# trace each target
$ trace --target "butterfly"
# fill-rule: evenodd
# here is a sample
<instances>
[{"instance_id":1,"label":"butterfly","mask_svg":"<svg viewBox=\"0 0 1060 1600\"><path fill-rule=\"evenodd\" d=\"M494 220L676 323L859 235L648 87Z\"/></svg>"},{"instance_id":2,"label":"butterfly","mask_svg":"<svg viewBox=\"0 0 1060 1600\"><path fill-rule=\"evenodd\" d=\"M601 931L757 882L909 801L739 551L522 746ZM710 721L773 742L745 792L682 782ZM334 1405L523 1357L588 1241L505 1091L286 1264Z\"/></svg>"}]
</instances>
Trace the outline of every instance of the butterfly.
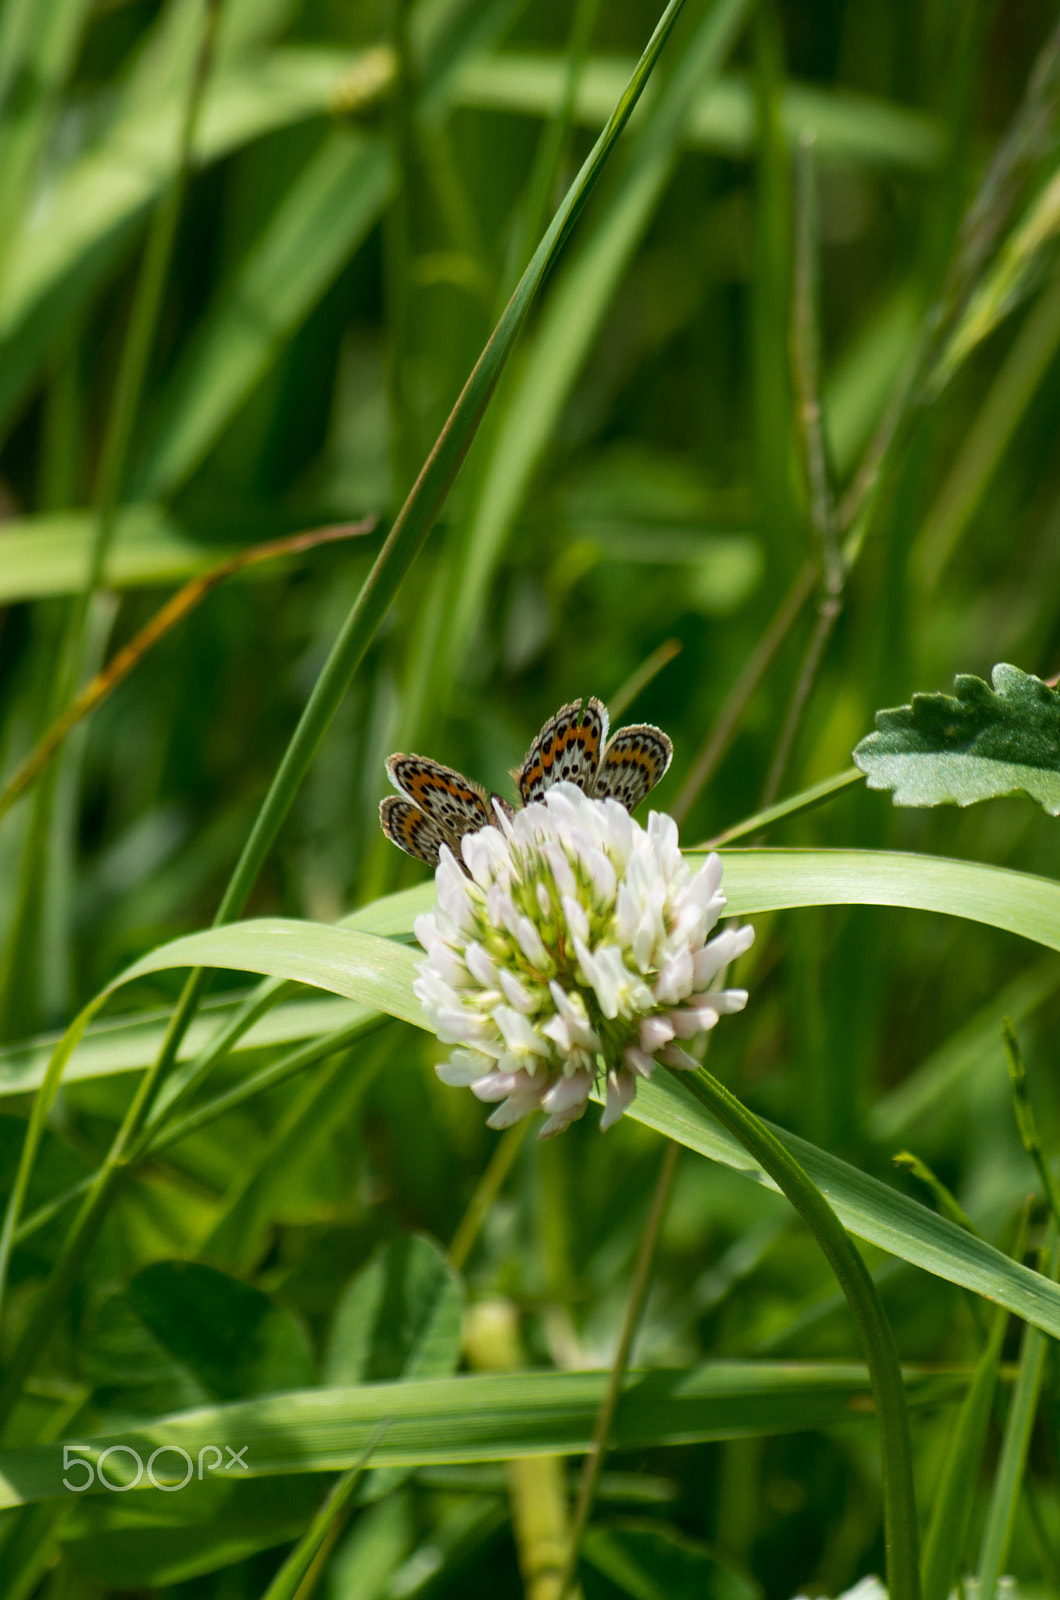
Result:
<instances>
[{"instance_id":1,"label":"butterfly","mask_svg":"<svg viewBox=\"0 0 1060 1600\"><path fill-rule=\"evenodd\" d=\"M568 780L592 798L616 798L631 814L665 774L672 757L672 743L666 734L652 725L634 725L619 730L608 740L609 718L606 707L596 697L564 706L546 722L530 746L521 767L512 771L524 806L538 801L553 784ZM494 804L513 815L513 807L499 795L491 794L455 770L418 755L396 753L385 762L388 775L398 793L381 801L380 820L385 835L403 851L435 867L444 843L459 857L460 838L492 823Z\"/></svg>"}]
</instances>

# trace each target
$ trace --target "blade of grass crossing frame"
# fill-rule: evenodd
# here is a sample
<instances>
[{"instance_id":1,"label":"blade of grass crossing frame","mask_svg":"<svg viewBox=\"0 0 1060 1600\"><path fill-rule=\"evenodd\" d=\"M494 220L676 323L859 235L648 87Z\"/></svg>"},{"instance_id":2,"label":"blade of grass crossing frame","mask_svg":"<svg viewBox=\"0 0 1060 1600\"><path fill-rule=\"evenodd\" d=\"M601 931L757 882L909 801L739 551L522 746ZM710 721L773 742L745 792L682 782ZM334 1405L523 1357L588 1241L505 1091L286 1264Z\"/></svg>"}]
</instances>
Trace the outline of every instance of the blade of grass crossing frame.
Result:
<instances>
[{"instance_id":1,"label":"blade of grass crossing frame","mask_svg":"<svg viewBox=\"0 0 1060 1600\"><path fill-rule=\"evenodd\" d=\"M545 274L562 248L647 83L684 2L669 0L621 100L572 184L465 385L332 648L273 781L217 911L215 927L239 914L309 765L377 629L423 543L466 452L504 364ZM0 1405L10 1405L36 1354L29 1337L38 1338L37 1324L45 1328L44 1313L73 1277L105 1214L124 1152L136 1136L150 1108L157 1084L170 1066L203 991L204 973L196 968L187 980L155 1066L144 1076L108 1156L99 1184L90 1191L63 1245L32 1330L27 1331L0 1395ZM30 1163L23 1161L0 1236L0 1294L4 1286L13 1233L42 1126L40 1107L57 1085L61 1059L52 1082L41 1086L25 1141Z\"/></svg>"},{"instance_id":2,"label":"blade of grass crossing frame","mask_svg":"<svg viewBox=\"0 0 1060 1600\"><path fill-rule=\"evenodd\" d=\"M533 473L553 435L563 407L633 255L668 184L698 92L716 74L732 46L749 10L748 0L717 0L643 125L624 180L591 235L557 279L521 369L498 418L489 460L484 464L475 507L454 565L450 603L451 659L444 676L449 683L455 681L471 647L499 555Z\"/></svg>"},{"instance_id":3,"label":"blade of grass crossing frame","mask_svg":"<svg viewBox=\"0 0 1060 1600\"><path fill-rule=\"evenodd\" d=\"M193 1454L212 1441L247 1447L248 1478L295 1472L343 1470L356 1464L382 1420L394 1420L372 1456L372 1468L506 1460L518 1456L584 1453L607 1381L607 1373L538 1371L498 1374L477 1374L297 1390L144 1419L127 1430L95 1435L83 1454L91 1460L119 1438L148 1456L159 1444L179 1445ZM870 1396L866 1368L856 1362L723 1362L688 1369L666 1369L627 1375L615 1421L613 1446L620 1451L761 1433L773 1434L863 1423ZM62 1482L63 1441L0 1452L0 1508L70 1497ZM967 1373L912 1370L905 1373L910 1400L919 1405L939 1405L963 1386ZM166 1482L168 1462L158 1462L156 1477Z\"/></svg>"}]
</instances>

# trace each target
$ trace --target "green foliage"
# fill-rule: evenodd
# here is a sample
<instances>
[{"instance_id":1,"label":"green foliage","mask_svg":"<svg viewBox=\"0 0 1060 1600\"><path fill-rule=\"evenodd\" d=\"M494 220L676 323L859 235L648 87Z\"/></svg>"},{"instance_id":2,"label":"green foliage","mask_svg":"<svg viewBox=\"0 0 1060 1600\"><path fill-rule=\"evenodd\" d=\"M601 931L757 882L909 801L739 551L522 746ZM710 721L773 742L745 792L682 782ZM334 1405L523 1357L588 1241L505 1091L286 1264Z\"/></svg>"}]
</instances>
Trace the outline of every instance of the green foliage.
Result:
<instances>
[{"instance_id":1,"label":"green foliage","mask_svg":"<svg viewBox=\"0 0 1060 1600\"><path fill-rule=\"evenodd\" d=\"M892 789L895 805L928 806L949 803L966 806L985 799L1023 792L1054 816L1060 814L1060 692L1014 666L999 664L993 668L990 685L972 675L958 675L955 680L956 695L915 694L910 705L876 712L877 731L860 741L853 758L867 775L870 789Z\"/></svg>"},{"instance_id":2,"label":"green foliage","mask_svg":"<svg viewBox=\"0 0 1060 1600\"><path fill-rule=\"evenodd\" d=\"M16 771L81 681L111 659L180 584L270 537L374 515L379 535L258 567L208 595L68 741L50 775L0 820L0 1411L0 1600L94 1600L136 1590L164 1600L443 1600L529 1594L539 1486L571 1502L605 1388L664 1137L683 1148L579 1566L584 1600L835 1596L885 1566L877 1418L847 1305L819 1248L758 1165L681 1084L659 1073L605 1138L595 1110L551 1145L496 1143L471 1095L441 1086L412 985L432 883L379 834L388 752L420 749L504 794L532 733L564 701L592 692L673 737L674 766L651 803L679 816L685 845L723 836L728 913L755 919L757 941L734 975L750 1002L711 1036L710 1070L776 1134L856 1239L895 1334L911 1416L926 1600L945 1600L958 1573L1015 1574L1030 1600L1060 1592L1060 1486L1052 1450L1060 1305L1043 1199L1056 1186L1060 879L1057 672L1057 123L1060 41L1050 5L690 0L663 13L663 0L570 8L508 0L219 0L217 41L137 405L118 398L130 318L177 159L206 0L0 0L0 780ZM154 1488L114 1452L87 1494L62 1486L66 1445L86 1467L119 1442L141 1454L180 1444L197 1464L185 1488L172 1451ZM877 706L998 659L1027 663L890 712L847 760ZM819 620L821 529L832 523L842 555L842 611ZM506 1370L478 1370L470 1330L492 1313L512 1334ZM84 593L117 479L105 596ZM793 342L792 281L820 288ZM248 1471L196 1467L224 1446L247 1450ZM1033 1189L1027 1251L1010 1244ZM123 436L125 462L105 469L104 441ZM1013 1118L1001 1018L1018 1086ZM779 789L766 785L790 730Z\"/></svg>"}]
</instances>

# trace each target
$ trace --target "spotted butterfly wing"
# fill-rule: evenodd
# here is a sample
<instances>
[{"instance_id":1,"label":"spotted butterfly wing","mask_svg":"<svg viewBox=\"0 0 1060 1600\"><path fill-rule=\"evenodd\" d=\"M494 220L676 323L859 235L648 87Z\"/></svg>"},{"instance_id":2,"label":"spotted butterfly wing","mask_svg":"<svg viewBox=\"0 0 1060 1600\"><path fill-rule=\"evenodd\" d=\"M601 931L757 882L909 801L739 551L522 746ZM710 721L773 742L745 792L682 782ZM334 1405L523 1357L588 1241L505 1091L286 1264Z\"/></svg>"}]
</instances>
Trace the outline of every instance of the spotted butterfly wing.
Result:
<instances>
[{"instance_id":1,"label":"spotted butterfly wing","mask_svg":"<svg viewBox=\"0 0 1060 1600\"><path fill-rule=\"evenodd\" d=\"M388 775L399 792L398 796L385 798L380 809L380 820L385 834L401 849L433 866L437 865L442 844L446 842L458 857L461 837L487 825L492 820L483 790L459 773L432 760L415 755L394 754L386 762Z\"/></svg>"},{"instance_id":2,"label":"spotted butterfly wing","mask_svg":"<svg viewBox=\"0 0 1060 1600\"><path fill-rule=\"evenodd\" d=\"M608 743L601 760L594 787L589 792L596 798L613 798L621 802L631 814L665 774L672 757L672 744L667 735L652 725L634 725L619 730Z\"/></svg>"},{"instance_id":3,"label":"spotted butterfly wing","mask_svg":"<svg viewBox=\"0 0 1060 1600\"><path fill-rule=\"evenodd\" d=\"M385 836L404 851L434 868L438 865L442 844L450 842L446 834L434 820L402 796L393 795L385 797L380 806L380 820Z\"/></svg>"},{"instance_id":4,"label":"spotted butterfly wing","mask_svg":"<svg viewBox=\"0 0 1060 1600\"><path fill-rule=\"evenodd\" d=\"M606 707L595 697L586 702L576 701L565 706L547 721L532 744L516 777L523 804L528 805L541 799L548 788L560 781L570 781L587 794L592 794L609 723Z\"/></svg>"}]
</instances>

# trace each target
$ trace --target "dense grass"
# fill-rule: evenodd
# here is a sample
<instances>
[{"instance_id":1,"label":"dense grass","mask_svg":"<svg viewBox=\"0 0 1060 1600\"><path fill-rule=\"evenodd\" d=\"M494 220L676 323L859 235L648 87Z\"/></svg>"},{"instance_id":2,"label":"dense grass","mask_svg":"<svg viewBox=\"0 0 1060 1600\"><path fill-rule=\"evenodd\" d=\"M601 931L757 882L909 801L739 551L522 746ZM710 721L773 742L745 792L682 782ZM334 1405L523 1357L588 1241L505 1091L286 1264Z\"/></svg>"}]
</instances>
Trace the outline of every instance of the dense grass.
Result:
<instances>
[{"instance_id":1,"label":"dense grass","mask_svg":"<svg viewBox=\"0 0 1060 1600\"><path fill-rule=\"evenodd\" d=\"M814 1237L707 1118L664 1085L602 1139L595 1111L553 1144L489 1133L480 1104L439 1084L408 986L409 890L427 875L383 840L377 818L389 751L421 750L505 793L533 733L562 702L591 693L671 734L676 758L656 797L692 846L845 769L877 710L1006 660L1049 680L1060 667L1060 480L1055 449L1060 315L1051 232L1060 107L1048 5L685 2L627 128L601 140L663 7L439 0L380 7L315 0L5 1L0 12L0 782L16 772L75 694L185 582L272 538L369 518L356 534L252 563L188 603L0 819L0 1167L22 1231L2 1238L0 1600L80 1600L130 1590L197 1600L556 1594L567 1510L613 1360L666 1139L682 1141L634 1354L634 1388L619 1404L580 1566L585 1597L834 1595L885 1564L879 1442L855 1327ZM905 1365L928 1600L994 1561L1043 1597L1060 1585L1055 1291L1000 1259L1055 1271L1055 1237L1012 1111L1000 1018L1014 1017L1047 1158L1060 1130L1055 1074L1059 944L1052 884L1032 887L1019 923L1015 879L907 869L884 890L871 860L732 859L733 908L756 915L746 1014L719 1027L709 1067L750 1108L813 1147L791 1146L860 1241ZM912 852L1060 878L1057 822L1024 799L906 811L855 782L772 826L769 846ZM57 1441L144 1438L248 1446L254 1475L80 1498L64 1488ZM131 963L162 949L92 1023L51 1103L40 1087L55 1037ZM342 957L370 976L326 981L327 930L300 931L301 987L262 918L330 924L362 908ZM891 1160L904 1147L929 1164L991 1248L933 1220L951 1202ZM163 947L218 920L254 923L171 955Z\"/></svg>"}]
</instances>

